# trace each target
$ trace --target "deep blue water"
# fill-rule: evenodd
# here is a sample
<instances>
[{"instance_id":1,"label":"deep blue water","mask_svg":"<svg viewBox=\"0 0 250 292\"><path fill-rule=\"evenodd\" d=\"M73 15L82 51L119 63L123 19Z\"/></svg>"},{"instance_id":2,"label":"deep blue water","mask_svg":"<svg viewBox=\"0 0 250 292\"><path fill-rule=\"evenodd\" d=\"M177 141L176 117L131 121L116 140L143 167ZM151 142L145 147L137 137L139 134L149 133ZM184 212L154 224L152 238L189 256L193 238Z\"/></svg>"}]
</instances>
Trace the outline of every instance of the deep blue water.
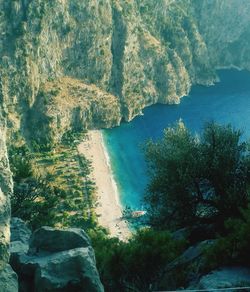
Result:
<instances>
[{"instance_id":1,"label":"deep blue water","mask_svg":"<svg viewBox=\"0 0 250 292\"><path fill-rule=\"evenodd\" d=\"M147 108L143 111L144 115L137 117L130 123L124 123L120 126L112 129L104 130L104 139L110 158L115 180L118 186L123 206L127 205L136 208L141 208L146 185L148 180L146 166L141 148L142 143L150 138L157 139L161 137L164 128L172 125L181 118L189 129L198 133L202 130L204 123L212 120L222 124L230 123L237 128L244 130L244 137L250 137L250 73L246 71L226 70L218 71L220 78L220 82L215 85L210 87L198 86L193 86L189 96L182 98L180 105L155 105Z\"/></svg>"}]
</instances>

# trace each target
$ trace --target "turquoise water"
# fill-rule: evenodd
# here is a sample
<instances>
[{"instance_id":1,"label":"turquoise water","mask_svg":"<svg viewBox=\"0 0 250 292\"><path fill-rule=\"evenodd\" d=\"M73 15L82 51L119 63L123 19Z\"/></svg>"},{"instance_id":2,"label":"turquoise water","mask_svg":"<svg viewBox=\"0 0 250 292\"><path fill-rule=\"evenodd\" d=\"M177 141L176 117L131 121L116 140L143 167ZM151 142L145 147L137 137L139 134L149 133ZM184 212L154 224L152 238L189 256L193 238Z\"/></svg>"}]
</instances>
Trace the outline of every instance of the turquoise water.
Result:
<instances>
[{"instance_id":1,"label":"turquoise water","mask_svg":"<svg viewBox=\"0 0 250 292\"><path fill-rule=\"evenodd\" d=\"M230 123L236 127L243 130L245 137L250 137L250 73L246 71L226 70L218 71L221 81L214 86L209 87L197 86L193 87L189 96L183 98L179 105L155 105L147 108L143 111L144 115L137 117L130 123L124 123L119 127L103 131L104 135L104 139L110 158L115 180L119 189L121 202L123 206L129 205L133 208L142 208L145 189L148 180L145 161L141 148L142 143L150 138L157 139L161 137L163 129L173 124L181 118L187 127L194 132L200 132L205 122L213 120L221 124Z\"/></svg>"}]
</instances>

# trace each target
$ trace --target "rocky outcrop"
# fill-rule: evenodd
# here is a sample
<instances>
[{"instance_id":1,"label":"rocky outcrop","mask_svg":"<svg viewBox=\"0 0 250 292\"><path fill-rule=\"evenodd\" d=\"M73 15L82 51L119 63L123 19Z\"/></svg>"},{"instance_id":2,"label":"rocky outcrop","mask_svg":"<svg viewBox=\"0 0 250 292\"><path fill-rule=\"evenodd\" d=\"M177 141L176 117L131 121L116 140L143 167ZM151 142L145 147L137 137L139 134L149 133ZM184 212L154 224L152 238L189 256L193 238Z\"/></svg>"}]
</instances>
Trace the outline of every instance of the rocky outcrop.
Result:
<instances>
[{"instance_id":1,"label":"rocky outcrop","mask_svg":"<svg viewBox=\"0 0 250 292\"><path fill-rule=\"evenodd\" d=\"M204 251L215 243L215 240L206 240L197 243L193 246L191 246L186 250L177 258L174 261L167 265L157 283L156 284L155 290L165 290L166 288L174 290L179 290L176 283L197 281L200 277L201 273L205 266L206 262L204 256ZM185 271L181 277L180 275L180 271Z\"/></svg>"},{"instance_id":2,"label":"rocky outcrop","mask_svg":"<svg viewBox=\"0 0 250 292\"><path fill-rule=\"evenodd\" d=\"M11 234L9 251L10 253L10 263L12 267L16 270L17 265L18 267L19 258L22 254L26 254L28 252L29 248L29 242L31 235L31 231L27 226L24 221L19 218L15 217L11 219L11 224L10 228Z\"/></svg>"},{"instance_id":3,"label":"rocky outcrop","mask_svg":"<svg viewBox=\"0 0 250 292\"><path fill-rule=\"evenodd\" d=\"M210 61L212 66L221 67L236 67L250 70L250 46L249 48L250 33L249 24L250 20L249 16L250 10L249 0L242 0L240 3L236 0L228 0L226 1L214 0L212 1L200 1L199 5L195 5L195 13L200 33L202 35L207 47ZM234 10L235 15L231 14Z\"/></svg>"},{"instance_id":4,"label":"rocky outcrop","mask_svg":"<svg viewBox=\"0 0 250 292\"><path fill-rule=\"evenodd\" d=\"M18 292L18 279L16 273L12 270L11 266L7 264L4 269L3 268L0 272L0 292Z\"/></svg>"},{"instance_id":5,"label":"rocky outcrop","mask_svg":"<svg viewBox=\"0 0 250 292\"><path fill-rule=\"evenodd\" d=\"M20 258L20 269L18 272L19 276L25 281L20 284L24 287L26 283L26 291L35 291L39 292L50 291L72 291L95 292L104 291L96 269L93 250L90 246L85 248L78 248L51 254L31 256L22 255ZM33 288L29 285L33 282Z\"/></svg>"},{"instance_id":6,"label":"rocky outcrop","mask_svg":"<svg viewBox=\"0 0 250 292\"><path fill-rule=\"evenodd\" d=\"M103 287L100 281L98 273L96 268L95 257L89 238L83 230L75 228L71 228L66 230L61 230L48 227L43 227L35 231L32 235L29 241L25 240L28 238L29 232L22 232L27 228L24 223L19 219L15 219L12 228L13 233L12 237L15 241L11 242L11 265L17 273L19 277L19 285L20 291L26 292L33 291L39 292L50 291L75 291L98 292L103 291ZM18 221L19 231L16 227Z\"/></svg>"},{"instance_id":7,"label":"rocky outcrop","mask_svg":"<svg viewBox=\"0 0 250 292\"><path fill-rule=\"evenodd\" d=\"M53 82L47 82L41 87L40 92L32 108L29 112L27 121L31 125L29 128L32 133L36 133L36 142L41 145L46 144L51 144L60 142L64 133L71 130L76 131L82 131L92 127L103 128L108 128L120 124L121 118L120 106L116 97L100 89L94 85L89 85L75 79L63 77Z\"/></svg>"},{"instance_id":8,"label":"rocky outcrop","mask_svg":"<svg viewBox=\"0 0 250 292\"><path fill-rule=\"evenodd\" d=\"M23 243L24 244L28 244L31 236L31 232L29 228L27 226L24 221L19 218L15 217L12 217L11 220L10 230L11 234L11 243L18 241Z\"/></svg>"},{"instance_id":9,"label":"rocky outcrop","mask_svg":"<svg viewBox=\"0 0 250 292\"><path fill-rule=\"evenodd\" d=\"M232 288L237 289L238 287L238 291L241 291L240 287L249 287L250 285L250 269L241 267L224 267L217 270L213 271L206 275L202 276L198 283L198 284L190 286L190 287L186 289L203 289L207 291L214 291L214 289Z\"/></svg>"},{"instance_id":10,"label":"rocky outcrop","mask_svg":"<svg viewBox=\"0 0 250 292\"><path fill-rule=\"evenodd\" d=\"M11 174L9 168L5 138L6 132L5 122L4 118L1 113L2 108L0 104L0 272L6 269L6 265L8 262L9 257L8 250L9 243L10 237L10 225L9 227L10 219L10 197L13 187ZM1 93L0 95L0 101L1 99Z\"/></svg>"},{"instance_id":11,"label":"rocky outcrop","mask_svg":"<svg viewBox=\"0 0 250 292\"><path fill-rule=\"evenodd\" d=\"M53 228L49 227L42 227L34 232L30 240L30 244L29 245L31 250L33 249L41 251L50 252L57 252L83 247L87 247L91 245L88 237L85 232L81 229L76 228L72 228L65 230L57 230Z\"/></svg>"}]
</instances>

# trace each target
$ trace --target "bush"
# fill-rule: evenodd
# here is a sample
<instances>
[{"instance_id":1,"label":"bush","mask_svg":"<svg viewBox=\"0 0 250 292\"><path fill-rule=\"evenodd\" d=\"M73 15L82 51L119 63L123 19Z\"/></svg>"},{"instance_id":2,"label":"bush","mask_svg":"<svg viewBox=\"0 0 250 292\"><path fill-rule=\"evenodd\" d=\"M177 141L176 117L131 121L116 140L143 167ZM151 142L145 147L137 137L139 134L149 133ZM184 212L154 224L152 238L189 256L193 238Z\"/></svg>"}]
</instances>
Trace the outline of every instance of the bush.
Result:
<instances>
[{"instance_id":1,"label":"bush","mask_svg":"<svg viewBox=\"0 0 250 292\"><path fill-rule=\"evenodd\" d=\"M80 142L85 137L86 133L87 132L83 130L80 132L71 130L67 130L63 135L61 141L64 145L70 146L74 146Z\"/></svg>"},{"instance_id":2,"label":"bush","mask_svg":"<svg viewBox=\"0 0 250 292\"><path fill-rule=\"evenodd\" d=\"M20 183L14 183L14 187L13 194L11 198L12 216L21 218L27 222L33 229L40 227L44 225L53 225L57 215L56 211L56 207L61 197L65 196L59 189L50 186L47 178L39 178L31 177L24 180Z\"/></svg>"},{"instance_id":3,"label":"bush","mask_svg":"<svg viewBox=\"0 0 250 292\"><path fill-rule=\"evenodd\" d=\"M213 246L206 251L206 258L208 271L223 265L249 265L250 261L250 207L242 212L242 219L229 219L225 222L225 226L227 233L225 236L219 238L214 246Z\"/></svg>"},{"instance_id":4,"label":"bush","mask_svg":"<svg viewBox=\"0 0 250 292\"><path fill-rule=\"evenodd\" d=\"M102 280L108 291L126 291L130 289L137 291L149 291L150 287L159 277L162 269L182 252L185 245L184 242L176 241L172 239L169 232L165 231L155 231L151 229L144 229L137 232L127 243L120 241L116 238L109 238L104 234L99 232L91 236L96 255L97 264Z\"/></svg>"},{"instance_id":5,"label":"bush","mask_svg":"<svg viewBox=\"0 0 250 292\"><path fill-rule=\"evenodd\" d=\"M14 180L17 181L21 181L19 180L27 178L33 175L33 170L31 154L28 149L26 145L23 145L18 147L13 146L9 147L8 152L9 159L11 171L12 171Z\"/></svg>"}]
</instances>

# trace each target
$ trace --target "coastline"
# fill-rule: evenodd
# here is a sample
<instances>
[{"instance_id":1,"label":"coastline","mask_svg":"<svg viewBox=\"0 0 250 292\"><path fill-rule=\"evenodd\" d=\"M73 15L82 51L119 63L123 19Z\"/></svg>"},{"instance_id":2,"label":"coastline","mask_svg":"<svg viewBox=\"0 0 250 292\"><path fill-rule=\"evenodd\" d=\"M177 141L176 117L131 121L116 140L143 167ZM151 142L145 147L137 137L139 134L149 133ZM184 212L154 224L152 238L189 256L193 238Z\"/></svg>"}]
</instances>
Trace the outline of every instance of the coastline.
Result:
<instances>
[{"instance_id":1,"label":"coastline","mask_svg":"<svg viewBox=\"0 0 250 292\"><path fill-rule=\"evenodd\" d=\"M118 189L113 177L112 171L108 154L104 143L102 134L100 130L90 130L87 135L87 139L78 145L78 152L85 155L85 157L91 161L93 170L92 168L91 178L95 181L97 189L97 203L96 212L98 219L99 224L104 227L108 229L112 237L117 237L122 240L126 241L131 234L128 225L125 220L121 219L122 215L122 207L120 203Z\"/></svg>"}]
</instances>

